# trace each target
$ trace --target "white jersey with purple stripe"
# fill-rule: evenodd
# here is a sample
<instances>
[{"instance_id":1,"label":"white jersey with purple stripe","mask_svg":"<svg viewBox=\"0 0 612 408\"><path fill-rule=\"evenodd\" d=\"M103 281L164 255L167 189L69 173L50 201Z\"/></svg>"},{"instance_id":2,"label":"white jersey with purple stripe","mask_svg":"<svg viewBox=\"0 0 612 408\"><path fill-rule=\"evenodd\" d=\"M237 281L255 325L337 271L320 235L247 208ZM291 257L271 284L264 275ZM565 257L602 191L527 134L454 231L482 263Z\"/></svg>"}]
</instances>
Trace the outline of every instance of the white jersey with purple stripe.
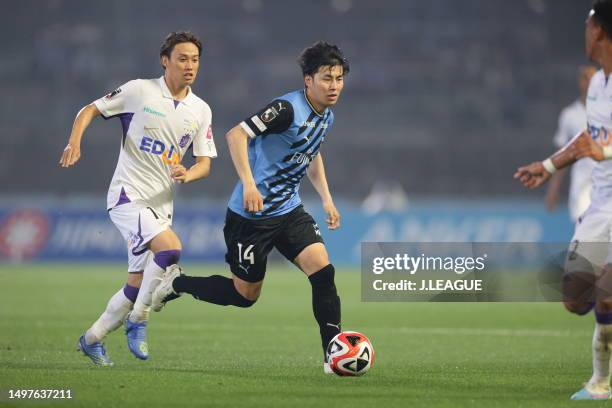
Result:
<instances>
[{"instance_id":1,"label":"white jersey with purple stripe","mask_svg":"<svg viewBox=\"0 0 612 408\"><path fill-rule=\"evenodd\" d=\"M243 186L239 180L230 199L228 206L232 211L246 218L258 218L278 216L289 212L301 204L299 193L300 183L310 163L318 153L327 133L333 124L334 116L330 108L320 114L312 107L303 90L299 90L284 95L274 100L258 112L239 124L251 138L248 144L248 157L256 185L263 198L264 210L255 214L247 212L243 207Z\"/></svg>"},{"instance_id":2,"label":"white jersey with purple stripe","mask_svg":"<svg viewBox=\"0 0 612 408\"><path fill-rule=\"evenodd\" d=\"M612 144L612 83L605 75L603 70L599 70L592 78L588 90L586 105L586 109L588 129L593 139L602 146L606 146ZM592 183L591 204L590 208L612 212L612 160L604 160L595 164L592 174Z\"/></svg>"},{"instance_id":3,"label":"white jersey with purple stripe","mask_svg":"<svg viewBox=\"0 0 612 408\"><path fill-rule=\"evenodd\" d=\"M170 165L179 164L190 146L193 150L193 156L205 156L213 158L217 155L213 137L211 124L212 116L210 107L189 89L188 95L181 101L174 100L163 77L155 79L140 79L129 81L111 93L93 102L105 119L117 117L121 120L123 135L118 162L107 194L107 210L127 202L140 202L161 212L160 215L171 219L173 205L173 181L170 176Z\"/></svg>"}]
</instances>

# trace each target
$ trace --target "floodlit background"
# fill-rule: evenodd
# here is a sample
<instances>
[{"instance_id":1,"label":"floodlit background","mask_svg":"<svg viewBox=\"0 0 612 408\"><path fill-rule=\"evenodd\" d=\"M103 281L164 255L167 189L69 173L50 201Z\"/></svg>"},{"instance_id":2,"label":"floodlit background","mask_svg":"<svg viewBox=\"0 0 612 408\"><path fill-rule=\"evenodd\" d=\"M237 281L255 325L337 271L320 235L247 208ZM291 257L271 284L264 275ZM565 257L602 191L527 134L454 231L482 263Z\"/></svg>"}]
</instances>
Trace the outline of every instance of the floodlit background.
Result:
<instances>
[{"instance_id":1,"label":"floodlit background","mask_svg":"<svg viewBox=\"0 0 612 408\"><path fill-rule=\"evenodd\" d=\"M584 24L590 0L233 0L131 1L24 0L2 3L0 24L0 405L10 388L72 389L78 407L136 406L151 407L186 406L225 407L442 406L561 407L590 375L592 318L571 316L557 303L370 303L361 301L360 246L362 241L453 242L568 242L573 231L565 205L548 214L544 205L544 190L527 191L511 178L517 166L548 156L560 110L578 98L577 70L584 60ZM342 299L343 329L362 331L370 337L377 353L375 366L365 377L351 381L322 375L320 341L311 310L310 287L303 274L274 254L260 299L252 309L224 308L182 297L151 318L149 329L150 362L137 361L128 353L122 329L108 336L105 343L116 367L99 371L73 350L76 341L125 281L126 248L105 210L106 191L115 167L121 140L120 121L96 119L85 135L80 163L66 170L57 165L77 110L129 80L162 76L157 53L164 37L173 30L191 30L200 36L205 50L194 91L212 106L214 131L219 155L207 180L176 188L174 227L183 241L183 267L191 275L228 274L222 230L227 200L237 179L225 142L224 133L276 97L303 85L296 59L302 49L321 39L340 45L352 66L336 111L336 121L322 148L332 193L343 216L341 229L332 233L321 228L333 263L337 266L336 282ZM306 179L300 191L308 209L322 225L324 218L316 194Z\"/></svg>"},{"instance_id":2,"label":"floodlit background","mask_svg":"<svg viewBox=\"0 0 612 408\"><path fill-rule=\"evenodd\" d=\"M237 179L225 143L224 132L275 97L303 86L296 58L303 48L321 39L340 45L351 62L351 71L336 111L336 122L323 147L329 181L344 218L344 230L326 236L336 263L357 263L356 249L362 240L455 241L565 241L572 231L563 206L556 214L545 214L542 190L529 193L510 177L518 165L545 157L550 152L559 110L577 98L576 69L585 62L583 47L584 22L590 2L573 0L411 1L320 0L307 2L266 0L196 1L85 1L18 1L5 8L0 29L4 40L0 77L1 88L0 159L0 256L5 260L123 258L123 247L105 213L105 193L115 167L121 136L119 121L96 120L85 135L82 159L74 169L61 169L57 164L77 109L132 79L161 76L157 49L170 30L189 29L201 36L205 50L194 91L211 105L219 158L214 161L212 175L204 181L177 189L176 224L193 259L222 260L223 243L218 232L226 202ZM307 207L322 221L315 191L304 181L301 195L312 203Z\"/></svg>"}]
</instances>

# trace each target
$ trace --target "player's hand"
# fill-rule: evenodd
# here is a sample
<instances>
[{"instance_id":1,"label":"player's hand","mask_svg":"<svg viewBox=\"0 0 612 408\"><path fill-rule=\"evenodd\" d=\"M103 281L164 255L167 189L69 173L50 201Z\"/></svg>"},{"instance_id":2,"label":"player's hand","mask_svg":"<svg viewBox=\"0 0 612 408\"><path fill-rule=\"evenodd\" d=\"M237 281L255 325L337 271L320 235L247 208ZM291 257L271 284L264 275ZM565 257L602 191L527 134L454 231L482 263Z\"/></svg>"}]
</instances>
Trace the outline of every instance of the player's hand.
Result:
<instances>
[{"instance_id":1,"label":"player's hand","mask_svg":"<svg viewBox=\"0 0 612 408\"><path fill-rule=\"evenodd\" d=\"M245 210L252 213L263 211L264 207L263 198L256 186L253 184L248 186L246 185L244 186L243 199L243 205Z\"/></svg>"},{"instance_id":2,"label":"player's hand","mask_svg":"<svg viewBox=\"0 0 612 408\"><path fill-rule=\"evenodd\" d=\"M327 214L326 223L328 225L328 229L334 230L340 227L340 214L332 201L328 201L323 203L323 207L326 214Z\"/></svg>"},{"instance_id":3,"label":"player's hand","mask_svg":"<svg viewBox=\"0 0 612 408\"><path fill-rule=\"evenodd\" d=\"M584 131L579 137L574 144L570 147L572 155L576 160L586 157L592 158L593 160L600 161L604 160L604 156L602 147L594 140L588 132Z\"/></svg>"},{"instance_id":4,"label":"player's hand","mask_svg":"<svg viewBox=\"0 0 612 408\"><path fill-rule=\"evenodd\" d=\"M61 157L59 163L62 167L66 168L71 166L75 164L80 158L81 154L80 148L80 144L72 141L70 141L64 149Z\"/></svg>"},{"instance_id":5,"label":"player's hand","mask_svg":"<svg viewBox=\"0 0 612 408\"><path fill-rule=\"evenodd\" d=\"M182 165L180 164L175 164L171 166L171 177L175 182L182 183L180 184L189 182L187 169Z\"/></svg>"},{"instance_id":6,"label":"player's hand","mask_svg":"<svg viewBox=\"0 0 612 408\"><path fill-rule=\"evenodd\" d=\"M532 189L536 188L540 186L546 182L552 175L546 170L541 162L534 162L532 164L518 168L514 175L514 178L519 180L525 187Z\"/></svg>"}]
</instances>

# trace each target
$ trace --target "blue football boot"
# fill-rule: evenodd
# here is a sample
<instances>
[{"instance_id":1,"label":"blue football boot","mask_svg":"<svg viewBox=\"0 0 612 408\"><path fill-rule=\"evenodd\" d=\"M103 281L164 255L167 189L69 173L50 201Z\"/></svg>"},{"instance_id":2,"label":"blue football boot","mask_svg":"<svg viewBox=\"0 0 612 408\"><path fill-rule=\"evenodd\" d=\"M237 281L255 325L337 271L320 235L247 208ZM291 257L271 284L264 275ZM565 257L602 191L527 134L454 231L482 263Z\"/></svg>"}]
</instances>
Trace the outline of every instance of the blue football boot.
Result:
<instances>
[{"instance_id":1,"label":"blue football boot","mask_svg":"<svg viewBox=\"0 0 612 408\"><path fill-rule=\"evenodd\" d=\"M572 395L570 399L573 400L608 400L611 398L611 394L610 390L603 390L595 392L590 390L586 386L581 389Z\"/></svg>"},{"instance_id":2,"label":"blue football boot","mask_svg":"<svg viewBox=\"0 0 612 408\"><path fill-rule=\"evenodd\" d=\"M125 331L127 338L128 347L134 356L142 360L147 360L149 356L148 353L148 348L146 332L147 321L136 323L129 321L129 314L125 321Z\"/></svg>"},{"instance_id":3,"label":"blue football boot","mask_svg":"<svg viewBox=\"0 0 612 408\"><path fill-rule=\"evenodd\" d=\"M109 358L106 353L103 343L94 343L87 346L84 335L79 338L77 345L77 351L81 351L85 356L89 357L94 364L98 366L105 366L109 367L113 366L113 362Z\"/></svg>"}]
</instances>

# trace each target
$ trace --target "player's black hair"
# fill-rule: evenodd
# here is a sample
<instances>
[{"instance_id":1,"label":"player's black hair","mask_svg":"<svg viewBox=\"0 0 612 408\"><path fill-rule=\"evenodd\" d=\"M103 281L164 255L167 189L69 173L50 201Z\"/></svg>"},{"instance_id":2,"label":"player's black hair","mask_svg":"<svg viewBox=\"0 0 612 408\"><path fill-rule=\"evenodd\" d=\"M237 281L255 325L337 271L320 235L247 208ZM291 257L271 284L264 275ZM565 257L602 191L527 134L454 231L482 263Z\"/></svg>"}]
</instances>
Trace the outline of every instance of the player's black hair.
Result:
<instances>
[{"instance_id":1,"label":"player's black hair","mask_svg":"<svg viewBox=\"0 0 612 408\"><path fill-rule=\"evenodd\" d=\"M612 0L595 0L593 3L592 9L594 13L592 17L595 23L601 27L609 38L612 39Z\"/></svg>"},{"instance_id":2,"label":"player's black hair","mask_svg":"<svg viewBox=\"0 0 612 408\"><path fill-rule=\"evenodd\" d=\"M174 48L177 44L189 42L194 44L198 49L198 55L201 56L202 50L202 45L200 41L195 34L189 31L179 31L177 32L172 32L167 35L160 48L160 58L165 55L169 58Z\"/></svg>"},{"instance_id":3,"label":"player's black hair","mask_svg":"<svg viewBox=\"0 0 612 408\"><path fill-rule=\"evenodd\" d=\"M349 63L338 46L327 43L327 42L320 41L303 50L298 59L298 62L302 70L304 76L309 75L313 75L318 71L321 66L335 66L340 65L343 69L343 74L348 74L350 70Z\"/></svg>"}]
</instances>

